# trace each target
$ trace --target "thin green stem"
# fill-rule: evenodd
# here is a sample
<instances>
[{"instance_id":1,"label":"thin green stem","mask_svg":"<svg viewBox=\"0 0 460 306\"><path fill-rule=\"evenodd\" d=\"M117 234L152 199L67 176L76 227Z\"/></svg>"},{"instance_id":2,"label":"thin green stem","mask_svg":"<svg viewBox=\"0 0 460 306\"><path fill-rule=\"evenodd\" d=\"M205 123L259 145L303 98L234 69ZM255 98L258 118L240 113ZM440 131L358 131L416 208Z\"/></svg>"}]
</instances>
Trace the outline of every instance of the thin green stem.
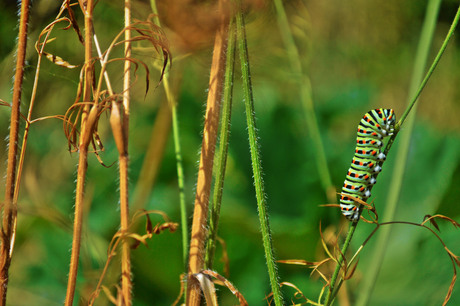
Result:
<instances>
[{"instance_id":1,"label":"thin green stem","mask_svg":"<svg viewBox=\"0 0 460 306\"><path fill-rule=\"evenodd\" d=\"M268 216L267 211L266 195L264 189L261 164L259 152L259 146L257 142L258 136L255 121L254 102L253 98L247 46L244 20L239 1L238 2L239 9L236 15L237 33L237 39L243 84L243 91L246 111L246 115L249 137L252 164L257 203L259 215L259 219L268 271L275 305L282 305L283 303L275 262Z\"/></svg>"},{"instance_id":2,"label":"thin green stem","mask_svg":"<svg viewBox=\"0 0 460 306\"><path fill-rule=\"evenodd\" d=\"M340 252L336 267L331 278L329 289L327 292L324 305L330 305L333 301L337 293L340 288L341 282L339 284L336 288L335 284L340 271L342 269L345 258L345 253L346 253L352 238L357 227L358 222L353 222L350 226L347 236Z\"/></svg>"},{"instance_id":3,"label":"thin green stem","mask_svg":"<svg viewBox=\"0 0 460 306\"><path fill-rule=\"evenodd\" d=\"M410 142L415 123L416 101L444 51L450 36L448 35L424 79L422 80L426 65L435 28L441 0L430 0L426 10L426 14L416 55L413 73L409 91L409 97L413 97L408 103L408 107L398 124L402 124L412 108L412 113L405 125L405 129L400 141L396 156L394 168L384 212L383 221L388 221L393 220L397 206L407 162ZM384 227L380 231L376 244L370 266L365 276L365 280L358 300L356 305L367 305L369 301L382 265L383 260L387 247L391 231L391 227ZM386 148L387 153L393 142L389 142ZM453 33L454 26L449 32ZM459 16L459 10L456 15ZM454 20L453 25L457 23Z\"/></svg>"},{"instance_id":4,"label":"thin green stem","mask_svg":"<svg viewBox=\"0 0 460 306\"><path fill-rule=\"evenodd\" d=\"M179 195L179 199L181 215L181 222L182 242L183 252L182 252L184 264L185 266L187 262L189 246L188 241L189 241L188 228L187 212L185 192L185 183L183 165L182 154L180 142L180 131L179 127L176 102L174 98L168 98L168 102L171 106L172 120L172 124L174 143L178 181ZM163 82L165 89L170 92L168 78L169 73L165 73Z\"/></svg>"},{"instance_id":5,"label":"thin green stem","mask_svg":"<svg viewBox=\"0 0 460 306\"><path fill-rule=\"evenodd\" d=\"M335 188L332 182L329 169L328 168L326 156L316 116L314 110L314 102L312 96L311 86L309 77L304 75L302 69L302 65L299 52L294 40L283 4L281 0L274 0L276 10L279 29L287 52L287 57L290 63L293 78L298 84L300 91L300 98L306 117L306 122L314 145L317 168L320 177L320 181L326 193L327 198L331 202L336 202L336 197Z\"/></svg>"},{"instance_id":6,"label":"thin green stem","mask_svg":"<svg viewBox=\"0 0 460 306\"><path fill-rule=\"evenodd\" d=\"M460 16L460 5L459 7L450 28L442 45L430 68L426 74L424 78L417 91L410 102L408 107L400 118L400 119L396 126L396 130L398 131L402 124L406 119L409 113L415 104L418 98L428 81L435 69L440 59L444 52L451 37L452 37L458 23ZM435 4L431 4L431 1L428 7L433 6L433 9Z\"/></svg>"},{"instance_id":7,"label":"thin green stem","mask_svg":"<svg viewBox=\"0 0 460 306\"><path fill-rule=\"evenodd\" d=\"M226 58L226 65L224 87L222 107L222 112L220 126L220 137L219 150L216 156L216 179L214 185L213 195L209 225L208 238L206 247L205 262L205 267L212 270L215 249L216 245L217 233L220 211L225 174L228 150L229 137L232 101L235 55L235 37L236 33L233 19L230 20Z\"/></svg>"},{"instance_id":8,"label":"thin green stem","mask_svg":"<svg viewBox=\"0 0 460 306\"><path fill-rule=\"evenodd\" d=\"M181 221L183 256L184 265L186 265L187 261L189 246L188 241L189 241L186 203L185 190L185 184L183 167L181 146L180 143L180 132L177 113L177 102L169 86L169 71L166 69L163 79L163 84L168 102L171 108L172 120L172 124L176 161L176 165L178 180L180 209L181 213ZM151 0L150 2L152 10L154 14L153 20L160 28L161 24L158 15L158 11L155 0Z\"/></svg>"}]
</instances>

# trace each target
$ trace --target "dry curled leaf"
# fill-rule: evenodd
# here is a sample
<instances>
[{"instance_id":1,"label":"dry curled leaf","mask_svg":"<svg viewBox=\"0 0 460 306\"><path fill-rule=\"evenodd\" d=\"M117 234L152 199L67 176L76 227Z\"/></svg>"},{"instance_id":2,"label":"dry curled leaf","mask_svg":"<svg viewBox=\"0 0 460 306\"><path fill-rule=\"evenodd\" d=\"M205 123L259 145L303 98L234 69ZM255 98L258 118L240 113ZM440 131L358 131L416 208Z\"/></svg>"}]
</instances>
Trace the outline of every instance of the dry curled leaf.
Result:
<instances>
[{"instance_id":1,"label":"dry curled leaf","mask_svg":"<svg viewBox=\"0 0 460 306\"><path fill-rule=\"evenodd\" d=\"M68 12L70 23L71 21L71 25L77 34L80 42L83 44L84 44L84 40L83 35L82 35L73 11L71 7L72 6L77 4L70 4L70 1L64 1L63 5L64 5Z\"/></svg>"},{"instance_id":2,"label":"dry curled leaf","mask_svg":"<svg viewBox=\"0 0 460 306\"><path fill-rule=\"evenodd\" d=\"M245 306L248 305L248 304L244 297L236 288L231 282L217 272L210 270L204 270L200 272L202 273L201 274L207 275L212 277L219 281L221 284L229 289L235 297L237 297L241 306Z\"/></svg>"},{"instance_id":3,"label":"dry curled leaf","mask_svg":"<svg viewBox=\"0 0 460 306\"><path fill-rule=\"evenodd\" d=\"M298 265L310 267L311 266L316 266L316 265L321 262L316 262L308 261L300 259L293 259L289 260L277 260L277 262L287 264Z\"/></svg>"},{"instance_id":4,"label":"dry curled leaf","mask_svg":"<svg viewBox=\"0 0 460 306\"><path fill-rule=\"evenodd\" d=\"M293 305L304 305L302 304L316 305L320 306L322 304L319 304L307 298L299 288L292 283L288 282L284 282L280 283L280 285L281 287L286 286L294 289L295 290L294 297L295 299L305 301L300 303L291 299L292 306Z\"/></svg>"},{"instance_id":5,"label":"dry curled leaf","mask_svg":"<svg viewBox=\"0 0 460 306\"><path fill-rule=\"evenodd\" d=\"M436 221L434 220L437 219L437 218L445 220L449 222L456 228L460 228L460 224L451 218L448 217L440 214L439 214L431 216L432 215L426 215L424 216L424 220L421 224L421 225L425 225L425 223L430 222L430 224L434 226L438 231L440 231L439 226L438 226Z\"/></svg>"},{"instance_id":6,"label":"dry curled leaf","mask_svg":"<svg viewBox=\"0 0 460 306\"><path fill-rule=\"evenodd\" d=\"M193 275L200 285L201 290L205 298L206 304L212 306L216 306L218 305L217 300L216 290L214 284L211 279L210 277L203 273L197 273Z\"/></svg>"}]
</instances>

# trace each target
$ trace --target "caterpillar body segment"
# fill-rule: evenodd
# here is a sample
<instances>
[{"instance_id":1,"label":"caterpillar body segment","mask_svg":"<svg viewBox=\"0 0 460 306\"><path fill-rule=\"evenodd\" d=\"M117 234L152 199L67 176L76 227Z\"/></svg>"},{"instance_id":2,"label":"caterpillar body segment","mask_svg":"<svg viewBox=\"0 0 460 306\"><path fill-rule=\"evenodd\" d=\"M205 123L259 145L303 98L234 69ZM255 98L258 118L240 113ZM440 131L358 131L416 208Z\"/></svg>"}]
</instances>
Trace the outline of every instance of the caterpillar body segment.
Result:
<instances>
[{"instance_id":1,"label":"caterpillar body segment","mask_svg":"<svg viewBox=\"0 0 460 306\"><path fill-rule=\"evenodd\" d=\"M353 158L351 165L352 170L353 169L360 170L369 171L373 173L377 173L381 172L382 169L375 160L368 159L362 158Z\"/></svg>"}]
</instances>

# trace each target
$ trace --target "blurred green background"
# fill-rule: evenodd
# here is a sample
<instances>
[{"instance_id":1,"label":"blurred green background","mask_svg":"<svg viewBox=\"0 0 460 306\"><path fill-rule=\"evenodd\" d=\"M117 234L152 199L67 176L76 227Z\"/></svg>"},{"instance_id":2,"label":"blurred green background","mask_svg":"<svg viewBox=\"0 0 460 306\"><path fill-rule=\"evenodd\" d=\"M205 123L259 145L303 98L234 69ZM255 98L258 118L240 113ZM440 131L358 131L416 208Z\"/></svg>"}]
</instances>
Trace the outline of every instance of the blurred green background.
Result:
<instances>
[{"instance_id":1,"label":"blurred green background","mask_svg":"<svg viewBox=\"0 0 460 306\"><path fill-rule=\"evenodd\" d=\"M404 112L416 48L426 8L426 1L368 0L332 1L285 1L285 6L306 73L311 79L315 110L334 186L340 189L353 154L356 127L363 114L374 108L394 108L397 116ZM319 207L328 202L319 180L312 143L299 97L299 90L290 73L289 64L271 3L255 0L247 4L247 30L258 128L274 245L278 259L320 260L324 258L320 242L319 225L325 231L345 234L348 225L337 208ZM8 292L8 305L61 305L64 299L70 254L77 153L69 154L61 120L50 119L32 124L28 145L19 203L18 229ZM421 96L398 208L395 220L421 222L425 214L442 213L460 222L460 48L458 40L454 36L432 78ZM212 49L213 4L206 1L160 1L159 8L174 60L170 74L177 88L179 120L185 170L186 196L191 220ZM241 99L240 74L236 71L228 166L224 190L219 235L226 242L230 269L229 278L252 305L264 305L263 297L270 292L258 222L243 104ZM394 225L391 240L370 305L441 305L453 274L451 263L442 246L428 231L405 225ZM107 247L119 224L117 166L117 152L104 115L99 125L105 151L100 153L106 164L116 163L110 168L103 168L94 156L90 158L86 195L89 200L78 284L85 294L93 290L106 260ZM168 305L174 301L180 291L180 275L183 271L180 231L173 233L166 232L151 239L148 247L141 246L132 252L135 305ZM158 108L165 98L162 86L155 87L159 74L151 74L151 89L144 100L145 85L138 80L132 106L130 132L131 187L136 186ZM63 115L75 98L80 69L68 70L44 60L39 81L37 100L33 117ZM165 211L176 223L180 220L176 167L173 141L169 138L159 174L145 208ZM10 102L17 30L17 5L3 0L0 30L0 98ZM22 99L22 112L26 114L38 58L33 46L41 30L54 19L60 6L55 0L36 0L32 8L26 71ZM122 28L123 14L121 2L99 1L94 12L96 34L105 48ZM296 284L308 298L316 300L324 283L303 267L279 264L280 280ZM63 26L53 32L55 39L46 49L73 64L80 64L83 59L83 48L74 32L62 30ZM371 198L382 216L398 144L396 140ZM442 1L430 62L444 39L457 8L459 1ZM358 269L346 286L352 306L359 292L361 282L371 262L374 237L361 254ZM459 232L450 225L441 223L441 236L454 253L460 254ZM0 107L0 139L8 139L10 108ZM359 225L351 247L355 251L374 228L364 223ZM133 2L133 17L144 20L151 11L148 2ZM6 173L6 140L0 143L1 177ZM236 300L223 288L218 293L222 305L236 304ZM150 64L159 55L135 50L134 55ZM120 65L113 65L111 76L116 83L121 83ZM457 286L452 294L451 305L460 305L460 291ZM221 250L218 246L215 270L222 273ZM118 261L114 260L112 281L117 282ZM287 302L293 297L293 290L282 289ZM108 303L101 293L98 304ZM160 222L159 217L152 216L153 222Z\"/></svg>"}]
</instances>

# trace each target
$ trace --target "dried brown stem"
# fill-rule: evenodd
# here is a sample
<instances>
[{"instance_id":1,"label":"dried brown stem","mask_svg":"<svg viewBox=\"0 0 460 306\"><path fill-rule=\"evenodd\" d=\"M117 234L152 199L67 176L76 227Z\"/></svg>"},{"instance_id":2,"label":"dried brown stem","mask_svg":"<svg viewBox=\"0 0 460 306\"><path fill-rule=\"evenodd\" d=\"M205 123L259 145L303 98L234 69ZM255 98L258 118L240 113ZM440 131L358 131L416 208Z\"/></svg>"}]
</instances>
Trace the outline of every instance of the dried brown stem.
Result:
<instances>
[{"instance_id":1,"label":"dried brown stem","mask_svg":"<svg viewBox=\"0 0 460 306\"><path fill-rule=\"evenodd\" d=\"M17 165L18 145L20 110L20 104L26 52L28 23L29 15L29 0L23 0L21 4L20 22L19 27L17 57L13 92L13 96L10 126L8 159L5 192L5 197L3 211L3 217L1 239L2 242L0 252L0 305L5 305L8 283L8 277L14 241L17 215L17 203L14 199L14 195Z\"/></svg>"},{"instance_id":2,"label":"dried brown stem","mask_svg":"<svg viewBox=\"0 0 460 306\"><path fill-rule=\"evenodd\" d=\"M124 70L123 93L123 115L120 119L120 116L111 118L110 122L113 130L118 126L121 130L118 137L114 134L119 153L120 200L120 224L122 234L128 232L129 224L129 210L128 187L128 169L129 165L128 144L129 118L130 96L130 87L131 80L130 76L131 66L131 61L129 60L131 56L131 32L129 28L131 24L131 4L130 0L125 0L125 40L125 55ZM132 304L132 298L131 291L132 289L131 274L130 247L128 239L122 240L122 256L121 269L122 273L121 280L122 296L123 304L129 306Z\"/></svg>"},{"instance_id":3,"label":"dried brown stem","mask_svg":"<svg viewBox=\"0 0 460 306\"><path fill-rule=\"evenodd\" d=\"M200 272L204 266L204 246L206 235L206 229L208 213L208 208L211 185L214 154L217 136L220 110L220 103L224 81L225 57L228 22L226 22L225 14L223 11L221 24L216 34L210 77L203 136L198 175L194 208L193 222L191 232L191 237L189 257L189 273L187 285L187 305L200 305L200 287L196 280L192 275Z\"/></svg>"},{"instance_id":4,"label":"dried brown stem","mask_svg":"<svg viewBox=\"0 0 460 306\"><path fill-rule=\"evenodd\" d=\"M81 132L79 142L79 160L77 174L77 179L74 222L72 248L65 303L66 306L72 306L75 292L77 274L81 242L81 236L83 217L84 193L84 185L87 169L88 147L90 142L94 124L95 124L99 106L95 105L85 104L81 116ZM92 100L93 67L92 58L92 49L93 27L92 23L93 7L93 0L87 0L86 5L82 7L85 17L85 55L84 76L83 101L87 102Z\"/></svg>"}]
</instances>

